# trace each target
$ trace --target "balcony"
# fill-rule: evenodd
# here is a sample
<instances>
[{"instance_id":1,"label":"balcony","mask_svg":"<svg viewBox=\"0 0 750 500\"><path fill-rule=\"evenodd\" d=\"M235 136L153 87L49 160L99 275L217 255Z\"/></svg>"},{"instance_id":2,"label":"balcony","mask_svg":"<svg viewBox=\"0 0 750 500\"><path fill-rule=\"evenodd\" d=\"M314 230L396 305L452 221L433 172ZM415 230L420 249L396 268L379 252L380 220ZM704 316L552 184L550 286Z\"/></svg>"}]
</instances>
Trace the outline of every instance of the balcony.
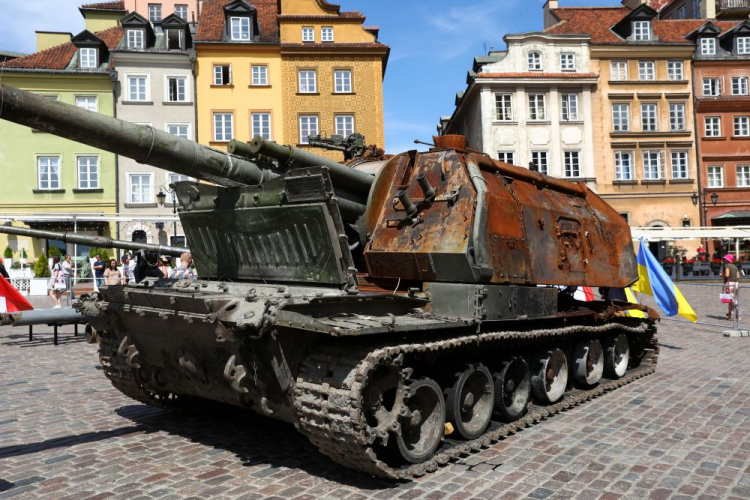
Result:
<instances>
[{"instance_id":1,"label":"balcony","mask_svg":"<svg viewBox=\"0 0 750 500\"><path fill-rule=\"evenodd\" d=\"M750 13L750 0L716 0L716 15L717 19L738 19L747 18Z\"/></svg>"}]
</instances>

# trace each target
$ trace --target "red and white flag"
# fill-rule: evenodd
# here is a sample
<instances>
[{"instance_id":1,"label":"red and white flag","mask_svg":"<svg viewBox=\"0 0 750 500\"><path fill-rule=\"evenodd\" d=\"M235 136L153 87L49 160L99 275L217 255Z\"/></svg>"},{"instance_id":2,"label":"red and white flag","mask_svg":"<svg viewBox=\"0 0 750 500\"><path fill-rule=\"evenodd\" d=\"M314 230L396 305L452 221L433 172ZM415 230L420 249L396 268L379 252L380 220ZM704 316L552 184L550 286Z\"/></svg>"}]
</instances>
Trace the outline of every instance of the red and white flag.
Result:
<instances>
[{"instance_id":1,"label":"red and white flag","mask_svg":"<svg viewBox=\"0 0 750 500\"><path fill-rule=\"evenodd\" d=\"M592 288L587 286L579 286L576 290L573 296L575 300L584 301L592 301L596 300L594 293Z\"/></svg>"},{"instance_id":2,"label":"red and white flag","mask_svg":"<svg viewBox=\"0 0 750 500\"><path fill-rule=\"evenodd\" d=\"M0 313L8 313L24 311L34 309L31 305L4 277L0 276Z\"/></svg>"}]
</instances>

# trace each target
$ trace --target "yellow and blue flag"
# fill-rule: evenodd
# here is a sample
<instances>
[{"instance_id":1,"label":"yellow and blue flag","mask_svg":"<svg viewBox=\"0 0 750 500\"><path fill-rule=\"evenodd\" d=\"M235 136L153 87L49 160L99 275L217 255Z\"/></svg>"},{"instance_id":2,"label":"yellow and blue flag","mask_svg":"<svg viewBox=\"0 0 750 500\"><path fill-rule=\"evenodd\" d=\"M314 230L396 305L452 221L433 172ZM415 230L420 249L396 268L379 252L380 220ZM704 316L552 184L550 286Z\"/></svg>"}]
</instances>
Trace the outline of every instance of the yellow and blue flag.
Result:
<instances>
[{"instance_id":1,"label":"yellow and blue flag","mask_svg":"<svg viewBox=\"0 0 750 500\"><path fill-rule=\"evenodd\" d=\"M635 304L639 303L635 294L631 286L624 289L627 300L627 302ZM640 310L634 309L630 309L625 311L624 310L625 315L632 317L642 318L646 318L646 313Z\"/></svg>"},{"instance_id":2,"label":"yellow and blue flag","mask_svg":"<svg viewBox=\"0 0 750 500\"><path fill-rule=\"evenodd\" d=\"M639 276L639 280L632 287L633 291L652 295L660 309L668 316L680 315L694 322L698 320L697 315L648 248L645 242L641 240L637 261Z\"/></svg>"}]
</instances>

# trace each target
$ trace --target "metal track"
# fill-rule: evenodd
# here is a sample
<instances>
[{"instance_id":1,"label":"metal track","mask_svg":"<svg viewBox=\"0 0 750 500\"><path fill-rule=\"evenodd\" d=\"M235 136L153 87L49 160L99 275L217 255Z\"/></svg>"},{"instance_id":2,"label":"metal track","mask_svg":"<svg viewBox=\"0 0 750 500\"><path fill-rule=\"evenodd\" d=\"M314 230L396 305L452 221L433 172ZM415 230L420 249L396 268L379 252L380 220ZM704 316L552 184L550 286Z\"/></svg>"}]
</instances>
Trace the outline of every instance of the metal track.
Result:
<instances>
[{"instance_id":1,"label":"metal track","mask_svg":"<svg viewBox=\"0 0 750 500\"><path fill-rule=\"evenodd\" d=\"M371 350L346 350L334 345L320 348L303 363L294 390L294 403L299 419L298 427L322 453L341 465L380 477L396 479L408 479L426 474L462 455L473 453L488 447L501 438L554 414L585 402L654 372L658 354L653 328L644 322L640 327L631 327L618 323L609 323L598 326L576 326L545 330L485 333L420 344L407 344L384 346ZM376 438L367 424L363 411L363 389L376 366L397 363L410 356L473 347L515 350L537 344L548 345L607 332L636 334L646 338L646 348L641 364L617 380L604 380L591 390L569 390L560 401L548 406L530 405L527 415L518 421L507 423L493 421L486 433L470 442L447 438L432 458L421 464L392 467L378 457L372 445Z\"/></svg>"}]
</instances>

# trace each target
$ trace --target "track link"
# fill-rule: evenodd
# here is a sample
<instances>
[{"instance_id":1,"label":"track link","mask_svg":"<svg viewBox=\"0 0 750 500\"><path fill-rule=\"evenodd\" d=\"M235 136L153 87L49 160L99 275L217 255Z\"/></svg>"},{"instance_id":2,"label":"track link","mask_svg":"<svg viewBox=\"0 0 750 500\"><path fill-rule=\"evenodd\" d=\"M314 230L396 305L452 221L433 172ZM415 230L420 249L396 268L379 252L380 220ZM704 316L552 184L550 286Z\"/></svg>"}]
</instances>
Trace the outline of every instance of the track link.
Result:
<instances>
[{"instance_id":1,"label":"track link","mask_svg":"<svg viewBox=\"0 0 750 500\"><path fill-rule=\"evenodd\" d=\"M370 350L346 350L334 346L322 348L308 357L301 368L294 391L294 404L299 418L298 427L322 453L341 465L376 476L394 479L410 479L433 471L462 455L478 452L504 437L561 411L578 405L654 372L657 363L658 351L653 327L645 323L638 327L631 327L615 322L597 326L574 326L555 329L514 332L491 332L419 344L406 344L383 346ZM420 464L392 467L379 458L372 446L376 437L370 432L363 412L363 388L375 367L385 363L398 362L409 356L471 347L516 348L537 344L550 344L603 333L626 333L635 334L647 338L644 355L639 366L628 371L622 378L615 380L604 380L594 388L587 390L574 389L566 392L563 398L555 404L544 406L530 405L527 415L516 422L506 423L494 421L482 436L470 441L446 439L432 458Z\"/></svg>"}]
</instances>

